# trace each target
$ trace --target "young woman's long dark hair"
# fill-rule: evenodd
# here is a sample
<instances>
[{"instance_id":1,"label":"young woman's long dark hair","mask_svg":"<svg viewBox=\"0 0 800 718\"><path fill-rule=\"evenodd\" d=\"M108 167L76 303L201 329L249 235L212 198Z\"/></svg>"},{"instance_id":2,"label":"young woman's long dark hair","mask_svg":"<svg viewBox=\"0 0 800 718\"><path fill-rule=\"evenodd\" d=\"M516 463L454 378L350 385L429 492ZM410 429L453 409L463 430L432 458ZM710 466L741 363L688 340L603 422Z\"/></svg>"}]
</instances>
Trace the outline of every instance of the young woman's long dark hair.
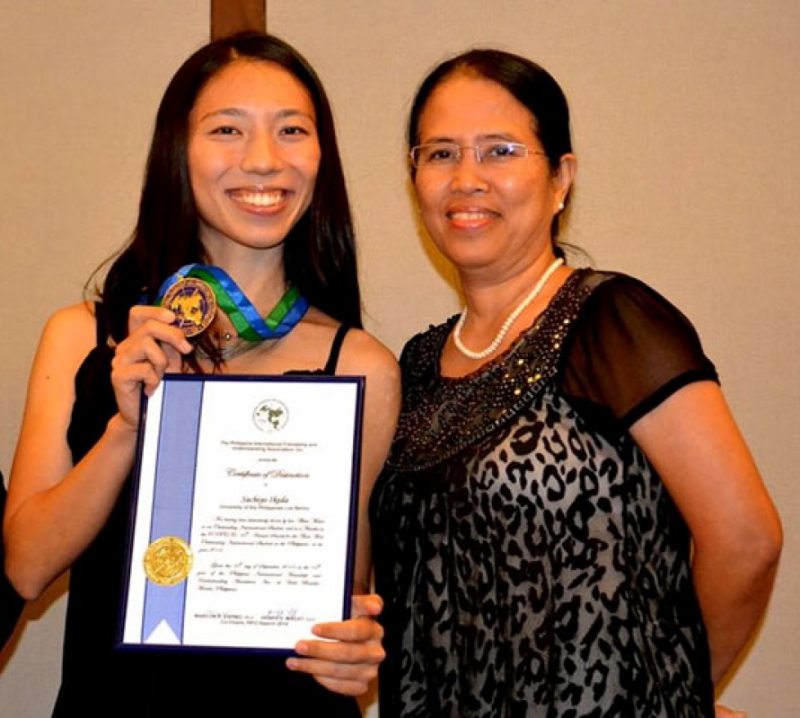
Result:
<instances>
[{"instance_id":1,"label":"young woman's long dark hair","mask_svg":"<svg viewBox=\"0 0 800 718\"><path fill-rule=\"evenodd\" d=\"M221 69L238 60L273 62L291 73L309 91L315 108L321 159L311 204L284 242L284 267L287 280L299 288L312 305L339 321L355 327L362 326L353 225L330 105L319 78L305 59L288 44L269 34L247 32L215 41L198 50L182 65L169 84L158 111L143 184L137 224L130 241L113 262L99 292L110 336L118 342L126 335L129 308L141 301L152 303L162 282L184 264L205 261L199 233L199 218L190 183L187 155L190 113L201 90Z\"/></svg>"}]
</instances>

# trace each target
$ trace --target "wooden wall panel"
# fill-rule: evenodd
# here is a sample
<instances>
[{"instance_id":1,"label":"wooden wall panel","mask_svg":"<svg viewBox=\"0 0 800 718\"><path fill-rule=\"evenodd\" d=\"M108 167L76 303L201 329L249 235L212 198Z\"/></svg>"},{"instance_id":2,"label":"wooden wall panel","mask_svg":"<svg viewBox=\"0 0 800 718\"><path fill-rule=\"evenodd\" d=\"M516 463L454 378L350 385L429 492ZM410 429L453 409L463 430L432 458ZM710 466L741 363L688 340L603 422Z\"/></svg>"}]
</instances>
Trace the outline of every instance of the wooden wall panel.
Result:
<instances>
[{"instance_id":1,"label":"wooden wall panel","mask_svg":"<svg viewBox=\"0 0 800 718\"><path fill-rule=\"evenodd\" d=\"M214 40L244 30L266 30L266 0L210 0L210 38Z\"/></svg>"}]
</instances>

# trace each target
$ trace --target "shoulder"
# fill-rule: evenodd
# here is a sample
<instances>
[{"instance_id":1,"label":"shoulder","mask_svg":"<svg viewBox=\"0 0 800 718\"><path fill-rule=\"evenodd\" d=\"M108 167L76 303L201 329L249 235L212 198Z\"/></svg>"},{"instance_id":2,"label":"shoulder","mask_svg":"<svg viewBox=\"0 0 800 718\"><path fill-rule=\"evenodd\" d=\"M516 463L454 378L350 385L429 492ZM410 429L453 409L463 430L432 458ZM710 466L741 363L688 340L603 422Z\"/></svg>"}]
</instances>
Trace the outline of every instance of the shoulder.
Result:
<instances>
[{"instance_id":1,"label":"shoulder","mask_svg":"<svg viewBox=\"0 0 800 718\"><path fill-rule=\"evenodd\" d=\"M96 344L97 335L95 314L93 305L85 302L59 309L48 319L43 330L40 345L40 352L56 351L61 359L70 363L69 358L82 359Z\"/></svg>"},{"instance_id":2,"label":"shoulder","mask_svg":"<svg viewBox=\"0 0 800 718\"><path fill-rule=\"evenodd\" d=\"M430 325L427 329L416 334L407 341L401 353L401 364L404 368L408 365L427 363L433 360L438 360L445 342L459 315L454 315L438 325Z\"/></svg>"},{"instance_id":3,"label":"shoulder","mask_svg":"<svg viewBox=\"0 0 800 718\"><path fill-rule=\"evenodd\" d=\"M695 329L691 322L675 305L654 289L641 280L619 272L588 270L581 279L581 284L587 292L588 296L579 315L575 330L589 330L596 335L600 332L623 332L633 338L643 332L663 331L670 335L680 335L694 343L699 340Z\"/></svg>"},{"instance_id":4,"label":"shoulder","mask_svg":"<svg viewBox=\"0 0 800 718\"><path fill-rule=\"evenodd\" d=\"M581 280L586 289L586 296L566 341L561 368L562 387L568 396L608 408L627 426L687 383L706 379L717 381L715 366L706 356L695 328L679 310L661 295L641 281L620 273L587 271Z\"/></svg>"},{"instance_id":5,"label":"shoulder","mask_svg":"<svg viewBox=\"0 0 800 718\"><path fill-rule=\"evenodd\" d=\"M95 319L95 308L94 304L87 302L82 302L60 308L53 313L48 320L48 324L57 327L68 327L74 329L89 329L93 334Z\"/></svg>"},{"instance_id":6,"label":"shoulder","mask_svg":"<svg viewBox=\"0 0 800 718\"><path fill-rule=\"evenodd\" d=\"M349 327L342 341L337 363L337 373L357 375L364 375L375 372L397 372L397 361L392 352L370 333L362 329ZM311 340L319 344L323 354L327 355L336 336L342 327L341 323L312 306L300 326L307 332L304 336L304 341Z\"/></svg>"},{"instance_id":7,"label":"shoulder","mask_svg":"<svg viewBox=\"0 0 800 718\"><path fill-rule=\"evenodd\" d=\"M384 375L388 378L399 378L399 369L397 361L392 352L376 338L365 330L351 328L345 336L340 357L339 368L342 373L371 375L376 374Z\"/></svg>"},{"instance_id":8,"label":"shoulder","mask_svg":"<svg viewBox=\"0 0 800 718\"><path fill-rule=\"evenodd\" d=\"M666 303L668 301L654 289L641 280L637 278L621 272L605 270L586 269L581 272L581 286L587 288L595 299L610 301L641 295L655 298Z\"/></svg>"},{"instance_id":9,"label":"shoulder","mask_svg":"<svg viewBox=\"0 0 800 718\"><path fill-rule=\"evenodd\" d=\"M28 386L28 401L26 407L26 415L31 411L38 416L47 413L62 416L68 416L74 397L75 378L83 362L96 344L95 318L91 304L77 304L57 311L50 317L43 330L30 374Z\"/></svg>"},{"instance_id":10,"label":"shoulder","mask_svg":"<svg viewBox=\"0 0 800 718\"><path fill-rule=\"evenodd\" d=\"M361 329L350 329L344 338L336 374L366 377L366 421L372 432L379 425L378 435L373 435L373 440L377 441L374 448L381 447L382 463L396 426L396 420L400 407L401 385L400 367L392 352L373 336ZM375 438L383 435L382 439Z\"/></svg>"}]
</instances>

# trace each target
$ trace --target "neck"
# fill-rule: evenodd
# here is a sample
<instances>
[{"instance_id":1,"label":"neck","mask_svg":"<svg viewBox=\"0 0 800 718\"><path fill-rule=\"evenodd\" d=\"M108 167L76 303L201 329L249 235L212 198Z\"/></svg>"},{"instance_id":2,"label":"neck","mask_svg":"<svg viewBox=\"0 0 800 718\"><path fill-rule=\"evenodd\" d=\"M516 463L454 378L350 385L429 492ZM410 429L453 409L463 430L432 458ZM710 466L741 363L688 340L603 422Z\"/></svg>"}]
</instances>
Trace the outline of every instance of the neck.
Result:
<instances>
[{"instance_id":1,"label":"neck","mask_svg":"<svg viewBox=\"0 0 800 718\"><path fill-rule=\"evenodd\" d=\"M508 311L499 328L494 334L490 342L483 349L474 349L466 345L462 338L462 334L468 314L468 307L465 307L458 321L453 329L452 336L453 344L461 354L471 360L481 361L494 354L509 341L511 329L520 317L527 316L528 320L540 312L534 308L536 302L549 280L563 263L563 259L557 259L550 263L538 278L532 288ZM488 319L473 321L473 338L485 335L490 326L494 332L494 327L501 322L496 312Z\"/></svg>"},{"instance_id":2,"label":"neck","mask_svg":"<svg viewBox=\"0 0 800 718\"><path fill-rule=\"evenodd\" d=\"M207 262L225 271L262 315L268 313L281 299L288 287L284 269L282 253L262 252L243 253L243 252L225 252L223 256L208 256Z\"/></svg>"},{"instance_id":3,"label":"neck","mask_svg":"<svg viewBox=\"0 0 800 718\"><path fill-rule=\"evenodd\" d=\"M548 252L518 271L504 273L500 276L461 276L461 286L465 306L470 315L470 323L474 322L490 325L498 319L503 320L526 295L557 258L552 252ZM552 287L556 283L551 279L547 285Z\"/></svg>"}]
</instances>

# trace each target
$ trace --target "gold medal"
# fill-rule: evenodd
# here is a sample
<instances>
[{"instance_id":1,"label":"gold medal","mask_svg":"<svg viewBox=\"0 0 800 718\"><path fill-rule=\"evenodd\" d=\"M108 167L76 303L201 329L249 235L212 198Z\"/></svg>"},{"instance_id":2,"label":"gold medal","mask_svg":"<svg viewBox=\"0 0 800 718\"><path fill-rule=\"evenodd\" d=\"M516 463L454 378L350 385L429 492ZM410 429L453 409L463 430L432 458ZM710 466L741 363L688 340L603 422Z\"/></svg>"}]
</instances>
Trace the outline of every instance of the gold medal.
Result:
<instances>
[{"instance_id":1,"label":"gold medal","mask_svg":"<svg viewBox=\"0 0 800 718\"><path fill-rule=\"evenodd\" d=\"M162 305L175 313L176 317L175 325L179 327L187 337L193 337L203 332L213 321L217 308L217 301L213 290L210 285L199 279L192 277L184 277L173 284L163 296Z\"/></svg>"},{"instance_id":2,"label":"gold medal","mask_svg":"<svg viewBox=\"0 0 800 718\"><path fill-rule=\"evenodd\" d=\"M180 538L172 536L164 536L150 544L145 553L143 562L146 575L153 583L164 586L172 586L178 584L187 578L193 566L193 555L190 546Z\"/></svg>"}]
</instances>

